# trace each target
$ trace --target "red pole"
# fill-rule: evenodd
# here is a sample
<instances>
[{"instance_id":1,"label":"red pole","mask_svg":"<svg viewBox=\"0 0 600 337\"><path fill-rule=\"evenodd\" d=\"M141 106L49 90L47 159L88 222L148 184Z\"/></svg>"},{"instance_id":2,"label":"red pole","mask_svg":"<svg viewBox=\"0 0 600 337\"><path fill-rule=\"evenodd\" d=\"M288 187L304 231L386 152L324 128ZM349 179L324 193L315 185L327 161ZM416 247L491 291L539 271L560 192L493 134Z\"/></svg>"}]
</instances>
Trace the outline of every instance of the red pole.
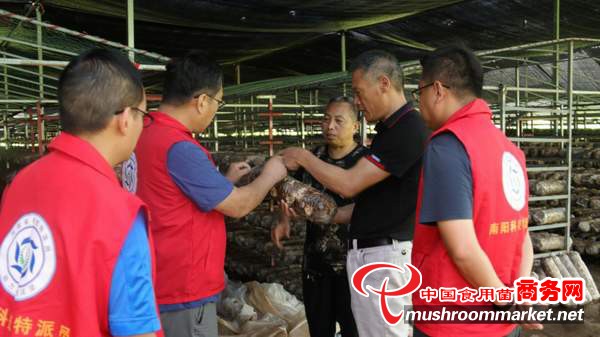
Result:
<instances>
[{"instance_id":1,"label":"red pole","mask_svg":"<svg viewBox=\"0 0 600 337\"><path fill-rule=\"evenodd\" d=\"M31 107L28 108L29 118L29 123L31 143L31 152L34 153L35 153L35 136L33 132L33 112Z\"/></svg>"},{"instance_id":2,"label":"red pole","mask_svg":"<svg viewBox=\"0 0 600 337\"><path fill-rule=\"evenodd\" d=\"M268 107L268 111L264 113L259 113L259 116L267 116L269 124L268 125L268 141L261 141L260 144L269 144L269 155L272 156L274 155L274 144L282 144L282 141L274 141L273 138L274 137L273 132L273 127L274 117L283 115L282 113L273 111L273 97L269 97Z\"/></svg>"},{"instance_id":3,"label":"red pole","mask_svg":"<svg viewBox=\"0 0 600 337\"><path fill-rule=\"evenodd\" d=\"M156 102L156 101L160 102L162 99L162 95L158 94L147 94L146 97L147 101L150 102Z\"/></svg>"}]
</instances>

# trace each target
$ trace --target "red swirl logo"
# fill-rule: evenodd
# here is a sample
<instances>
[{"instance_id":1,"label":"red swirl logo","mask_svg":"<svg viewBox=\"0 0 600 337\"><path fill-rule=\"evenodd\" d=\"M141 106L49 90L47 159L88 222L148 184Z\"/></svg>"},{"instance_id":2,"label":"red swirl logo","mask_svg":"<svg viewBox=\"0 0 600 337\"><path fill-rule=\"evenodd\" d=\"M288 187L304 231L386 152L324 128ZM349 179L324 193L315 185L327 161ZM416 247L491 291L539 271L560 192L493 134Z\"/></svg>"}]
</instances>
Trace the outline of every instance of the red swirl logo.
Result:
<instances>
[{"instance_id":1,"label":"red swirl logo","mask_svg":"<svg viewBox=\"0 0 600 337\"><path fill-rule=\"evenodd\" d=\"M399 315L394 315L389 308L387 302L387 297L396 297L409 296L414 292L420 288L422 281L422 276L419 270L411 264L406 263L405 266L410 272L410 278L407 284L397 289L387 289L389 277L385 278L382 283L380 289L376 289L369 285L365 286L368 291L380 296L380 308L383 319L390 325L396 325L402 319L404 311L400 311ZM363 285L365 278L370 274L383 269L392 270L405 273L405 270L399 266L393 264L376 262L365 265L360 268L353 273L351 282L354 290L363 296L368 297L370 296Z\"/></svg>"}]
</instances>

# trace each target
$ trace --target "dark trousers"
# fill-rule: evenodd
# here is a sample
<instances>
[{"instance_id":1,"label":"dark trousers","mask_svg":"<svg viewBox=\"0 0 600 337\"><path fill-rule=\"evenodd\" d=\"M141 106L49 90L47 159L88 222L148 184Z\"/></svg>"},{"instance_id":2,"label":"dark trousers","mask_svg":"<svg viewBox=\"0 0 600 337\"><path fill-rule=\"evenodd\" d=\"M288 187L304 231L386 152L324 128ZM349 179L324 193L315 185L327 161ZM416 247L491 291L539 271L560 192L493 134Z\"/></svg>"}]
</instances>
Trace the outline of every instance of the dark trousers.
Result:
<instances>
[{"instance_id":1,"label":"dark trousers","mask_svg":"<svg viewBox=\"0 0 600 337\"><path fill-rule=\"evenodd\" d=\"M336 321L340 324L342 337L359 337L351 309L350 291L347 277L345 271L340 274L327 273L317 276L305 273L303 275L303 293L307 320L311 337L334 337L336 329Z\"/></svg>"}]
</instances>

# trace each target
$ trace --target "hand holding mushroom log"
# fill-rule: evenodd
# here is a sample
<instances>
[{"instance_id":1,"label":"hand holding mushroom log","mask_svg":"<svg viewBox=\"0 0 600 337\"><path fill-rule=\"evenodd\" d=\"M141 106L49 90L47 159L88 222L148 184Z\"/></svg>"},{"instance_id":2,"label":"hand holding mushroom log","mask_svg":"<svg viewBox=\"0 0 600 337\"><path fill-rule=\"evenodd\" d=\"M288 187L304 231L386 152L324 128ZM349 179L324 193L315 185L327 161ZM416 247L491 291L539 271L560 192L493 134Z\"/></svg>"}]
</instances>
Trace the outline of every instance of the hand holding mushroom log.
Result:
<instances>
[{"instance_id":1,"label":"hand holding mushroom log","mask_svg":"<svg viewBox=\"0 0 600 337\"><path fill-rule=\"evenodd\" d=\"M263 170L264 166L264 164L254 166L250 171L241 177L240 178L235 184L237 187L241 187L249 184L253 181L260 175Z\"/></svg>"},{"instance_id":2,"label":"hand holding mushroom log","mask_svg":"<svg viewBox=\"0 0 600 337\"><path fill-rule=\"evenodd\" d=\"M251 158L248 158L245 162L251 169L241 176L234 184L238 187L246 186L251 183L264 172L266 174L272 174L273 171L278 175L280 174L287 175L287 171L284 173L279 171L285 170L285 166L281 168L281 165L276 165L273 163L274 159L278 159L277 161L283 162L281 156L273 156L270 160L266 161L258 161L258 164L254 165ZM236 164L238 163L233 163L229 166Z\"/></svg>"},{"instance_id":3,"label":"hand holding mushroom log","mask_svg":"<svg viewBox=\"0 0 600 337\"><path fill-rule=\"evenodd\" d=\"M229 166L225 175L226 178L230 181L235 184L241 177L248 173L251 169L250 165L247 162L244 161L240 162L231 163Z\"/></svg>"},{"instance_id":4,"label":"hand holding mushroom log","mask_svg":"<svg viewBox=\"0 0 600 337\"><path fill-rule=\"evenodd\" d=\"M280 204L280 212L278 220L271 230L271 239L275 246L281 250L283 249L283 245L281 241L284 239L289 239L291 231L290 218L293 218L297 216L293 210L290 210L286 203L283 200Z\"/></svg>"},{"instance_id":5,"label":"hand holding mushroom log","mask_svg":"<svg viewBox=\"0 0 600 337\"><path fill-rule=\"evenodd\" d=\"M311 153L305 149L297 147L289 147L279 153L283 157L284 163L288 170L295 171L299 169L300 165L299 161L302 156L306 153Z\"/></svg>"},{"instance_id":6,"label":"hand holding mushroom log","mask_svg":"<svg viewBox=\"0 0 600 337\"><path fill-rule=\"evenodd\" d=\"M250 183L245 186L234 188L230 194L220 203L214 208L219 212L229 217L238 218L246 215L260 204L275 184L288 175L287 171L280 156L274 156L264 164L263 172L259 175Z\"/></svg>"},{"instance_id":7,"label":"hand holding mushroom log","mask_svg":"<svg viewBox=\"0 0 600 337\"><path fill-rule=\"evenodd\" d=\"M290 177L285 177L281 182L275 185L271 192L271 196L276 200L283 201L298 215L314 223L321 224L330 224L337 210L337 206L332 197L310 186Z\"/></svg>"},{"instance_id":8,"label":"hand holding mushroom log","mask_svg":"<svg viewBox=\"0 0 600 337\"><path fill-rule=\"evenodd\" d=\"M299 216L305 218L309 221L320 224L327 224L331 223L337 209L335 202L329 195L325 194L310 186L290 177L286 177L271 190L271 196L276 200L285 202L289 208L295 212ZM261 171L263 170L262 166L257 166L241 178L236 185L241 186L248 184L260 175Z\"/></svg>"}]
</instances>

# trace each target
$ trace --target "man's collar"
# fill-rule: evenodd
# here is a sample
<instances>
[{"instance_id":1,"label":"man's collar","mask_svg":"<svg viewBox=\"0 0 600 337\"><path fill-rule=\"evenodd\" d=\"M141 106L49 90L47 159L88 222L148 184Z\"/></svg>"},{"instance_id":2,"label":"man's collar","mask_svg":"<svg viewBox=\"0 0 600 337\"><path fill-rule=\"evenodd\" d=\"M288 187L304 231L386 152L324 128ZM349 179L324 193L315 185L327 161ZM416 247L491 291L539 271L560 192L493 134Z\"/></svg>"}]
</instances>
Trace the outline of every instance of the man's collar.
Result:
<instances>
[{"instance_id":1,"label":"man's collar","mask_svg":"<svg viewBox=\"0 0 600 337\"><path fill-rule=\"evenodd\" d=\"M414 110L413 106L411 102L407 102L401 107L391 115L384 120L376 124L375 129L378 133L379 132L392 128L395 125L405 116L411 111Z\"/></svg>"},{"instance_id":2,"label":"man's collar","mask_svg":"<svg viewBox=\"0 0 600 337\"><path fill-rule=\"evenodd\" d=\"M191 137L192 132L184 125L179 121L170 115L166 113L160 111L156 111L154 112L150 112L154 119L154 122L166 126L182 131L190 135Z\"/></svg>"},{"instance_id":3,"label":"man's collar","mask_svg":"<svg viewBox=\"0 0 600 337\"><path fill-rule=\"evenodd\" d=\"M51 142L48 147L50 151L57 151L73 158L94 169L101 174L107 177L115 183L118 183L115 173L110 165L107 161L94 146L82 138L63 131L56 137Z\"/></svg>"}]
</instances>

